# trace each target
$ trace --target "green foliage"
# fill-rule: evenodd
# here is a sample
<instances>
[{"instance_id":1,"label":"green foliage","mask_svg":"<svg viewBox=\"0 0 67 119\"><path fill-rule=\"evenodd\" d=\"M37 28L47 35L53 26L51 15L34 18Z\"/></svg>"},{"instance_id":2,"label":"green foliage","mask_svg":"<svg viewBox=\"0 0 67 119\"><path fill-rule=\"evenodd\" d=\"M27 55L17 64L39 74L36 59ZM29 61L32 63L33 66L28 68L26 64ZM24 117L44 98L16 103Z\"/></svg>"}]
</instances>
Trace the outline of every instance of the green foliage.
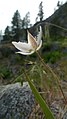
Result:
<instances>
[{"instance_id":1,"label":"green foliage","mask_svg":"<svg viewBox=\"0 0 67 119\"><path fill-rule=\"evenodd\" d=\"M23 81L24 81L22 77L24 75L22 74L18 76L14 79L13 80L12 82L14 83L18 82L22 83L20 84L23 85Z\"/></svg>"},{"instance_id":2,"label":"green foliage","mask_svg":"<svg viewBox=\"0 0 67 119\"><path fill-rule=\"evenodd\" d=\"M60 40L61 44L60 42L61 47L67 47L67 38L65 38L61 40L60 38Z\"/></svg>"},{"instance_id":3,"label":"green foliage","mask_svg":"<svg viewBox=\"0 0 67 119\"><path fill-rule=\"evenodd\" d=\"M43 52L46 51L50 51L50 50L52 46L52 42L50 41L48 41L44 43L43 46L42 50Z\"/></svg>"},{"instance_id":4,"label":"green foliage","mask_svg":"<svg viewBox=\"0 0 67 119\"><path fill-rule=\"evenodd\" d=\"M43 44L42 52L43 58L44 58L46 62L52 63L56 63L58 61L63 57L67 56L67 47L66 49L67 45L67 39L60 38L56 41L52 41L52 39L49 41Z\"/></svg>"},{"instance_id":5,"label":"green foliage","mask_svg":"<svg viewBox=\"0 0 67 119\"><path fill-rule=\"evenodd\" d=\"M54 63L62 57L62 53L58 51L52 51L44 54L44 58L46 62Z\"/></svg>"},{"instance_id":6,"label":"green foliage","mask_svg":"<svg viewBox=\"0 0 67 119\"><path fill-rule=\"evenodd\" d=\"M0 77L4 78L2 79L7 79L11 77L11 70L10 72L9 68L5 67L1 67L0 70Z\"/></svg>"},{"instance_id":7,"label":"green foliage","mask_svg":"<svg viewBox=\"0 0 67 119\"><path fill-rule=\"evenodd\" d=\"M42 83L43 77L43 73L41 65L40 66L37 62L36 64L32 66L30 73L30 76L33 81L33 82L35 85L38 90L41 86L42 89Z\"/></svg>"},{"instance_id":8,"label":"green foliage","mask_svg":"<svg viewBox=\"0 0 67 119\"><path fill-rule=\"evenodd\" d=\"M16 54L15 57L15 63L21 65L21 66L25 64L26 57L19 54Z\"/></svg>"}]
</instances>

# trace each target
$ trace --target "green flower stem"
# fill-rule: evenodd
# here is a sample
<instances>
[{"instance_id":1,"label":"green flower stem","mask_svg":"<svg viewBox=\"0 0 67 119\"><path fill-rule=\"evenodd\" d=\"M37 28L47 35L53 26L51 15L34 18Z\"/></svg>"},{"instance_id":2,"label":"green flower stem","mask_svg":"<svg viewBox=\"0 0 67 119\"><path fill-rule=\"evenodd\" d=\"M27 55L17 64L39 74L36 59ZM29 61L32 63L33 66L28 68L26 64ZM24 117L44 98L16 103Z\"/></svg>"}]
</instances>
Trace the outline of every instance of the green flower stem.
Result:
<instances>
[{"instance_id":1,"label":"green flower stem","mask_svg":"<svg viewBox=\"0 0 67 119\"><path fill-rule=\"evenodd\" d=\"M44 66L44 68L45 66L48 72L49 70L52 74L55 80L56 78L57 82L57 83L62 94L65 102L66 105L67 103L67 101L63 91L61 86L59 80L58 76L52 71L51 67L48 66L50 65L47 65L41 57L39 53L36 51L36 53Z\"/></svg>"},{"instance_id":2,"label":"green flower stem","mask_svg":"<svg viewBox=\"0 0 67 119\"><path fill-rule=\"evenodd\" d=\"M55 119L52 112L51 111L45 101L41 96L37 90L32 82L28 76L25 70L24 69L24 73L26 77L26 79L28 82L30 86L35 97L35 98L39 104L43 111L45 115L46 119Z\"/></svg>"}]
</instances>

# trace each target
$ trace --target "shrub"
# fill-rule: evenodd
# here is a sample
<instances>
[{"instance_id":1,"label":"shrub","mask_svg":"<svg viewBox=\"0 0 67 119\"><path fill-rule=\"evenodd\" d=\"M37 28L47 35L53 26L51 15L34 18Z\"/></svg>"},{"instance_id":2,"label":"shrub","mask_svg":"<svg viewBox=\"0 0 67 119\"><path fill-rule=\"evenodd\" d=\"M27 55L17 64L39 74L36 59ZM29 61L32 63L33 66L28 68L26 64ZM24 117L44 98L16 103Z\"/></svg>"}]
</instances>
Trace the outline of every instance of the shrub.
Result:
<instances>
[{"instance_id":1,"label":"shrub","mask_svg":"<svg viewBox=\"0 0 67 119\"><path fill-rule=\"evenodd\" d=\"M54 63L59 59L61 58L62 54L60 51L54 51L52 52L52 51L44 54L44 58L46 62Z\"/></svg>"}]
</instances>

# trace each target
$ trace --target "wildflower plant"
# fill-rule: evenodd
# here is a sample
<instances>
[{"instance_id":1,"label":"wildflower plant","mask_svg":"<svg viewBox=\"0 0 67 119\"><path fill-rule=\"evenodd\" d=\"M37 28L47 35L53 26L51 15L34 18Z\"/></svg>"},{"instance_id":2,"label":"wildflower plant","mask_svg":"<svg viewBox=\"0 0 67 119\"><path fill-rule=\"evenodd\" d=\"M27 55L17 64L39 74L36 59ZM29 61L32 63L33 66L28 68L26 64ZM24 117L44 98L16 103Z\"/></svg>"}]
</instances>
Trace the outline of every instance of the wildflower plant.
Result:
<instances>
[{"instance_id":1,"label":"wildflower plant","mask_svg":"<svg viewBox=\"0 0 67 119\"><path fill-rule=\"evenodd\" d=\"M27 31L28 35L28 43L24 42L19 42L21 41L17 42L13 41L12 43L19 51L15 53L19 53L23 55L30 55L34 53L35 51L36 53L44 67L46 74L48 74L50 72L52 74L53 78L57 80L58 85L65 100L66 101L63 91L59 82L59 79L56 75L52 70L51 67L48 66L41 57L38 51L41 47L42 45L42 38L41 40L42 36L42 29L40 25L40 30L38 34L37 38L33 37L29 31ZM28 82L30 86L35 97L43 111L45 115L46 119L55 119L52 113L47 104L38 91L34 85L30 78L27 74L25 70L23 68L24 73L26 77L26 79Z\"/></svg>"}]
</instances>

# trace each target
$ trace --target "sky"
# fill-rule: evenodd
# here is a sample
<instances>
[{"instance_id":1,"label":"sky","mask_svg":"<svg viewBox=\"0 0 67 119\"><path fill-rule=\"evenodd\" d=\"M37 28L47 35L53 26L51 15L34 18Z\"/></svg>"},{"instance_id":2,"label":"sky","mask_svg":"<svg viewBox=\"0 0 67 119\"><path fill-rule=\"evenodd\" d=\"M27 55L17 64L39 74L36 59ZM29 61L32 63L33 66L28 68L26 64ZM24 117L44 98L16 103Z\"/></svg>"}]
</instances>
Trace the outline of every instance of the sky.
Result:
<instances>
[{"instance_id":1,"label":"sky","mask_svg":"<svg viewBox=\"0 0 67 119\"><path fill-rule=\"evenodd\" d=\"M39 11L39 5L41 1L43 2L43 7L44 15L44 19L48 18L50 15L54 13L54 9L56 9L57 4L58 0L4 0L0 0L0 31L1 29L3 33L4 31L7 26L11 26L12 16L13 18L13 16L17 9L19 12L22 20L23 18L27 12L30 12L30 19L32 24L36 23L35 22L35 20ZM61 0L59 1L65 3L67 0Z\"/></svg>"}]
</instances>

